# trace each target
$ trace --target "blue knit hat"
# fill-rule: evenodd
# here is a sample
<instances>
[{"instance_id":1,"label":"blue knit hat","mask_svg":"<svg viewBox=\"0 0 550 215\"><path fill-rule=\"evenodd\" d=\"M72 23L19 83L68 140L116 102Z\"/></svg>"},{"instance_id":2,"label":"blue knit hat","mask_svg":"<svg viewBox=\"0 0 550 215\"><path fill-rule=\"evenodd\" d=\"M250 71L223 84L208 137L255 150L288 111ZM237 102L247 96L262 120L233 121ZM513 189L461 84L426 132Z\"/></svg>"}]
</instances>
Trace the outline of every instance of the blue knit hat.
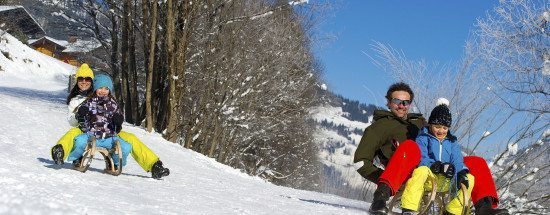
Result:
<instances>
[{"instance_id":1,"label":"blue knit hat","mask_svg":"<svg viewBox=\"0 0 550 215\"><path fill-rule=\"evenodd\" d=\"M110 77L106 75L102 74L98 74L100 75L96 75L93 81L93 86L94 90L96 90L102 87L107 87L112 93L114 88L113 86L113 83Z\"/></svg>"}]
</instances>

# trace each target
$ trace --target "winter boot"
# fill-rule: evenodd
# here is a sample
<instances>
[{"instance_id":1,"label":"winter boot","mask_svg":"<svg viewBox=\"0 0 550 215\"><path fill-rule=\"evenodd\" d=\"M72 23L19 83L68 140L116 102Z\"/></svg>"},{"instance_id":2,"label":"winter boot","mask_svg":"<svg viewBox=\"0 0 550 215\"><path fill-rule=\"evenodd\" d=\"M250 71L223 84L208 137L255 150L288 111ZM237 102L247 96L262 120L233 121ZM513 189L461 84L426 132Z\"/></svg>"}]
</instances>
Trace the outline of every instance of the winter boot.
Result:
<instances>
[{"instance_id":1,"label":"winter boot","mask_svg":"<svg viewBox=\"0 0 550 215\"><path fill-rule=\"evenodd\" d=\"M374 193L374 196L373 201L370 208L369 207L369 211L371 214L378 215L387 214L389 210L386 206L386 202L391 196L391 189L388 185L384 183L380 183Z\"/></svg>"},{"instance_id":2,"label":"winter boot","mask_svg":"<svg viewBox=\"0 0 550 215\"><path fill-rule=\"evenodd\" d=\"M474 204L475 208L475 214L478 215L509 215L509 214L508 210L504 209L494 209L492 208L493 198L491 197L486 197L479 200Z\"/></svg>"},{"instance_id":3,"label":"winter boot","mask_svg":"<svg viewBox=\"0 0 550 215\"><path fill-rule=\"evenodd\" d=\"M59 144L58 144L53 147L52 146L51 152L52 160L56 163L54 164L60 165L64 164L64 163L63 159L64 155L63 147Z\"/></svg>"},{"instance_id":4,"label":"winter boot","mask_svg":"<svg viewBox=\"0 0 550 215\"><path fill-rule=\"evenodd\" d=\"M73 167L75 168L79 168L80 167L82 158L79 158L75 160L72 162Z\"/></svg>"},{"instance_id":5,"label":"winter boot","mask_svg":"<svg viewBox=\"0 0 550 215\"><path fill-rule=\"evenodd\" d=\"M161 177L168 176L170 173L169 169L163 167L163 163L159 160L156 162L155 162L153 166L151 171L152 173L152 178L156 179L160 179Z\"/></svg>"}]
</instances>

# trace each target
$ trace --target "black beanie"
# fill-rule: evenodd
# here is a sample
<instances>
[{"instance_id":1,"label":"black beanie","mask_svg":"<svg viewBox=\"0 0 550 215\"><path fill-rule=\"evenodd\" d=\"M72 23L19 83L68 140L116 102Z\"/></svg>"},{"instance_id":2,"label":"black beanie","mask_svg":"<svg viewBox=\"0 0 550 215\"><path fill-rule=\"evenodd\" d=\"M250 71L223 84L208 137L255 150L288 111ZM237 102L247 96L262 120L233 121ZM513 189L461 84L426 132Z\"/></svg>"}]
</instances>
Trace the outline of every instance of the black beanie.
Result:
<instances>
[{"instance_id":1,"label":"black beanie","mask_svg":"<svg viewBox=\"0 0 550 215\"><path fill-rule=\"evenodd\" d=\"M448 107L449 102L448 101L448 100L444 98L439 98L441 99L438 99L437 105L431 112L428 123L431 124L443 125L449 127L450 127L452 122L452 118L451 113Z\"/></svg>"}]
</instances>

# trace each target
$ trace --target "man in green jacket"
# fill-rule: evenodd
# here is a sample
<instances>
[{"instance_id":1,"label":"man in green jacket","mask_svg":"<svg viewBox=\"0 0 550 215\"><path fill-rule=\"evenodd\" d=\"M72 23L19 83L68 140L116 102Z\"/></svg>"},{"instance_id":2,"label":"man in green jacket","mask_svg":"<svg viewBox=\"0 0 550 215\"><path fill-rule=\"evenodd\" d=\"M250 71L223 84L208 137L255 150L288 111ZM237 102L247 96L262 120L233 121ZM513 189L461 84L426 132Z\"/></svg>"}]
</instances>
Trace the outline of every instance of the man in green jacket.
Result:
<instances>
[{"instance_id":1,"label":"man in green jacket","mask_svg":"<svg viewBox=\"0 0 550 215\"><path fill-rule=\"evenodd\" d=\"M363 166L357 170L359 174L368 180L378 185L369 211L372 214L387 214L386 201L398 191L401 186L410 176L413 170L418 166L421 156L420 150L414 141L420 130L426 123L421 114L409 113L409 108L415 95L407 84L400 82L390 86L386 94L387 106L390 111L378 110L374 112L374 122L366 128L354 156L354 163L363 161ZM498 203L495 185L486 162L482 157L468 156L463 159L476 181L485 181L484 186L473 186L472 197L476 210L476 214L508 214L506 209L495 209Z\"/></svg>"}]
</instances>

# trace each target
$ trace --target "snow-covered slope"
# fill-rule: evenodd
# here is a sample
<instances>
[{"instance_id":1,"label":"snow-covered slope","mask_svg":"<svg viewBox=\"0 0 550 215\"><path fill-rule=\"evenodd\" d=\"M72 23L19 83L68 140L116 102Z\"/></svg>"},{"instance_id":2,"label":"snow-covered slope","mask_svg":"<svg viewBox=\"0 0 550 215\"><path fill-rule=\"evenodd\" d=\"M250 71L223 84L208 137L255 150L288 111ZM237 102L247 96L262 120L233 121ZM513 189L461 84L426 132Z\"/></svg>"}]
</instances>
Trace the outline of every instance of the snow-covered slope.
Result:
<instances>
[{"instance_id":1,"label":"snow-covered slope","mask_svg":"<svg viewBox=\"0 0 550 215\"><path fill-rule=\"evenodd\" d=\"M101 158L95 159L87 173L81 173L72 169L70 164L59 166L54 165L50 157L50 147L70 128L65 119L66 111L65 103L67 76L75 68L34 51L7 34L3 34L0 39L0 68L0 156L3 162L0 166L0 214L111 214L115 213L134 214L365 214L370 204L365 202L347 199L331 195L276 186L254 177L249 176L204 156L163 140L159 134L150 134L139 128L125 125L124 129L133 133L160 156L166 167L170 168L171 175L160 180L152 179L130 156L121 176L111 176L102 172L104 164Z\"/></svg>"}]
</instances>

